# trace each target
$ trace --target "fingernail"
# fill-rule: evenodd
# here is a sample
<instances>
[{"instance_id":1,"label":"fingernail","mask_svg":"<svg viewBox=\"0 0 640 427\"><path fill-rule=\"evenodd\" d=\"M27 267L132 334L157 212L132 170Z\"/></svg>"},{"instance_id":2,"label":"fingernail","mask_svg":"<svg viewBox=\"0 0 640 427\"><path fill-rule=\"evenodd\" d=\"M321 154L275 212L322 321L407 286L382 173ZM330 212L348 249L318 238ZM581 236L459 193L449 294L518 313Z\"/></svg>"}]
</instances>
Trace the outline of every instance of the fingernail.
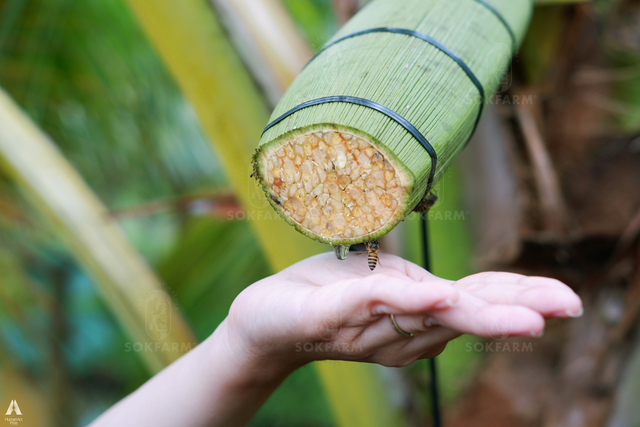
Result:
<instances>
[{"instance_id":1,"label":"fingernail","mask_svg":"<svg viewBox=\"0 0 640 427\"><path fill-rule=\"evenodd\" d=\"M452 299L448 298L447 299L438 303L433 308L440 309L455 307L458 303L459 302L454 302Z\"/></svg>"},{"instance_id":2,"label":"fingernail","mask_svg":"<svg viewBox=\"0 0 640 427\"><path fill-rule=\"evenodd\" d=\"M539 338L543 337L544 333L544 330L543 330L538 333L534 332L536 331L532 331L531 330L530 335L535 338Z\"/></svg>"},{"instance_id":3,"label":"fingernail","mask_svg":"<svg viewBox=\"0 0 640 427\"><path fill-rule=\"evenodd\" d=\"M583 316L584 312L584 311L583 307L579 307L581 308L576 312L573 312L569 310L566 310L567 315L573 318L579 318Z\"/></svg>"},{"instance_id":4,"label":"fingernail","mask_svg":"<svg viewBox=\"0 0 640 427\"><path fill-rule=\"evenodd\" d=\"M372 314L375 315L380 315L385 314L390 312L390 308L388 306L384 305L377 305L372 308Z\"/></svg>"},{"instance_id":5,"label":"fingernail","mask_svg":"<svg viewBox=\"0 0 640 427\"><path fill-rule=\"evenodd\" d=\"M427 327L438 326L442 326L442 323L437 319L433 317L429 317L425 319L424 324Z\"/></svg>"}]
</instances>

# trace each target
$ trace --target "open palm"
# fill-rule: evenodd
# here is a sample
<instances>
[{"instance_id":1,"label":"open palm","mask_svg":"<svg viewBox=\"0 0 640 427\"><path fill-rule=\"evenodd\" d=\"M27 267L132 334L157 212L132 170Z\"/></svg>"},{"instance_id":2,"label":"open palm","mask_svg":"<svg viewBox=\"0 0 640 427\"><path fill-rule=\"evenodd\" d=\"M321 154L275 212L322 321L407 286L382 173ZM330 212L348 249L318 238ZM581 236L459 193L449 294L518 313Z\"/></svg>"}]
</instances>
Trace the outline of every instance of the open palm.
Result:
<instances>
[{"instance_id":1,"label":"open palm","mask_svg":"<svg viewBox=\"0 0 640 427\"><path fill-rule=\"evenodd\" d=\"M393 255L382 254L378 268L372 274L362 256L352 255L345 261L338 261L331 252L309 258L249 287L238 296L227 319L238 351L248 351L274 363L296 367L314 360L329 359L371 362L389 366L405 366L419 359L433 357L443 350L447 342L464 333L485 337L540 336L544 328L544 317L578 317L582 311L582 302L570 288L555 279L494 272L476 274L455 282L439 278L416 265ZM395 330L389 318L390 313L394 315L400 329L415 335L407 338Z\"/></svg>"}]
</instances>

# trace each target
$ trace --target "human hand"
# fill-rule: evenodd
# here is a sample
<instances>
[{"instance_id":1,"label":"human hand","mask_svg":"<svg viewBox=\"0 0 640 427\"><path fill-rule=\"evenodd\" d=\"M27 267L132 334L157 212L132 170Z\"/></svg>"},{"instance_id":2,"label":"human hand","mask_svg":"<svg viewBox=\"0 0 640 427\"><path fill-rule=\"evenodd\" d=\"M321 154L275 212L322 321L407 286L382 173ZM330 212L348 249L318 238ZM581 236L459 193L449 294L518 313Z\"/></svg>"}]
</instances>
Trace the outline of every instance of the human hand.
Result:
<instances>
[{"instance_id":1,"label":"human hand","mask_svg":"<svg viewBox=\"0 0 640 427\"><path fill-rule=\"evenodd\" d=\"M512 336L540 336L544 328L544 317L578 317L582 311L581 299L568 287L555 279L494 272L472 275L456 282L438 278L418 266L393 255L381 254L379 267L372 274L362 256L352 255L345 261L338 261L331 252L304 260L247 288L236 299L225 322L230 348L240 357L258 360L285 375L300 366L314 360L331 359L379 363L386 366L405 366L419 359L433 357L442 352L447 342L464 333L493 338ZM407 338L395 330L390 320L389 314L394 315L399 328L415 335Z\"/></svg>"},{"instance_id":2,"label":"human hand","mask_svg":"<svg viewBox=\"0 0 640 427\"><path fill-rule=\"evenodd\" d=\"M250 286L236 298L227 317L208 339L157 375L131 395L102 415L92 426L131 425L175 426L229 426L244 425L287 375L300 366L314 360L331 359L378 363L387 366L405 366L418 359L432 357L440 353L448 341L463 333L469 333L485 337L538 336L543 329L545 317L578 317L582 310L581 300L567 286L555 280L507 273L480 273L455 282L438 278L414 264L392 255L381 255L379 267L372 274L363 256L354 255L345 261L337 261L332 253L314 256ZM402 336L390 322L389 314L394 314L400 330L416 334L412 337ZM190 417L184 418L184 411L174 411L175 407L185 408Z\"/></svg>"}]
</instances>

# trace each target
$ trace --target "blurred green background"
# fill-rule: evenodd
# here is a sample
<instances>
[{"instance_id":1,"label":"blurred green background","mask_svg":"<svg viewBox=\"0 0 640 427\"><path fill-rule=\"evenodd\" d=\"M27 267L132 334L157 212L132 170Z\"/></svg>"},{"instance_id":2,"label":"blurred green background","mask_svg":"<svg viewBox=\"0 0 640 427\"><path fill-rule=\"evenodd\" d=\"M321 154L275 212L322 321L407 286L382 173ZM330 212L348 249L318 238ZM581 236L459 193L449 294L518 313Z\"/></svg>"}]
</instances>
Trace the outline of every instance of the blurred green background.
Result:
<instances>
[{"instance_id":1,"label":"blurred green background","mask_svg":"<svg viewBox=\"0 0 640 427\"><path fill-rule=\"evenodd\" d=\"M152 266L200 341L209 335L224 318L233 298L245 287L272 272L248 221L227 219L238 208L219 158L209 145L191 104L184 98L126 2L118 0L0 0L0 84L42 130L48 134L122 227L128 239ZM87 271L79 264L57 232L15 184L10 174L0 167L0 398L17 400L31 421L26 425L83 426L149 378L150 374L128 335L106 305ZM290 377L253 420L254 426L335 426L334 416L314 368L307 366ZM313 50L317 50L339 28L331 0L287 0L282 3ZM38 420L24 408L39 408ZM425 366L414 368L420 378L426 375ZM417 240L407 248L418 248Z\"/></svg>"},{"instance_id":2,"label":"blurred green background","mask_svg":"<svg viewBox=\"0 0 640 427\"><path fill-rule=\"evenodd\" d=\"M182 49L160 46L149 24L141 25L139 0L0 0L0 85L53 142L108 211L108 220L118 225L161 282L175 309L172 324L189 326L172 331L191 345L189 327L199 342L208 336L224 318L232 301L241 290L286 264L286 257L273 253L276 245L302 245L301 255L330 249L312 245L300 237L283 237L281 244L265 245L271 223L245 221L247 203L257 203L257 210L267 205L255 197L257 190L239 187L237 176L249 178L249 157L237 161L223 148L241 138L232 128L248 128L245 148L256 145L274 99L295 73L270 68L268 48L261 59L246 41L260 36L245 33L227 13L234 0L214 0L208 13L223 24L224 32L210 31L217 50L211 52L214 68L218 60L222 71L239 76L237 81L218 81L220 87L230 87L217 111L246 112L247 121L231 123L206 116L194 93L203 87L189 89L189 76L175 67ZM55 214L41 207L46 195L19 182L25 172L0 161L0 409L15 398L27 417L26 426L83 426L140 385L158 370L134 344L136 326L126 322L109 292L109 284L100 284L78 245L69 244L70 227L61 226ZM379 367L351 368L343 379L330 365L303 367L287 380L253 419L251 426L349 426L349 412L387 414L375 422L382 427L390 419L402 420L393 425L423 425L429 414L427 367L423 362L397 371ZM322 0L255 0L290 19L302 46L301 63L322 46L344 22L342 3L355 7L365 2ZM432 221L430 238L437 250L432 253L434 273L453 280L473 272L471 261L472 238L463 218L452 221ZM451 403L470 384L485 354L467 350L476 339L468 336L451 343L440 360L444 403ZM544 25L538 24L535 48L523 51L524 62L529 54L529 79L535 81L554 59L552 46L560 33L544 38ZM419 264L421 258L417 217L411 217L398 229L395 252ZM447 191L433 213L463 210L460 165L453 166L439 187ZM618 126L637 132L638 78L616 87L621 97L634 100ZM340 391L357 398L361 406L353 407ZM537 20L558 13L543 9ZM635 63L635 56L629 60L617 58L618 63ZM197 1L186 1L182 4L187 10ZM136 263L129 255L120 261Z\"/></svg>"}]
</instances>

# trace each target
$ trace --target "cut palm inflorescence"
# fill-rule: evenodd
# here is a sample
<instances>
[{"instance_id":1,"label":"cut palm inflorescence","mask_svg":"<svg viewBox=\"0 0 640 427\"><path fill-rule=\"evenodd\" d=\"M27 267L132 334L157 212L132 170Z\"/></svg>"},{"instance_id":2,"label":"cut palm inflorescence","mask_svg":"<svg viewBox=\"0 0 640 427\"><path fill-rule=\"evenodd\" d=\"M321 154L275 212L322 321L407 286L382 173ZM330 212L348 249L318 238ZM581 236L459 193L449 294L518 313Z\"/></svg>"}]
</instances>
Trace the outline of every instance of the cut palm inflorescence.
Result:
<instances>
[{"instance_id":1,"label":"cut palm inflorescence","mask_svg":"<svg viewBox=\"0 0 640 427\"><path fill-rule=\"evenodd\" d=\"M515 49L520 45L530 19L533 5L531 0L452 1L438 0L377 0L366 7L341 29L303 70L273 112L271 122L263 134L254 158L255 173L274 209L300 232L314 239L334 245L351 245L375 240L391 230L419 205L472 135L486 103L504 77Z\"/></svg>"}]
</instances>

